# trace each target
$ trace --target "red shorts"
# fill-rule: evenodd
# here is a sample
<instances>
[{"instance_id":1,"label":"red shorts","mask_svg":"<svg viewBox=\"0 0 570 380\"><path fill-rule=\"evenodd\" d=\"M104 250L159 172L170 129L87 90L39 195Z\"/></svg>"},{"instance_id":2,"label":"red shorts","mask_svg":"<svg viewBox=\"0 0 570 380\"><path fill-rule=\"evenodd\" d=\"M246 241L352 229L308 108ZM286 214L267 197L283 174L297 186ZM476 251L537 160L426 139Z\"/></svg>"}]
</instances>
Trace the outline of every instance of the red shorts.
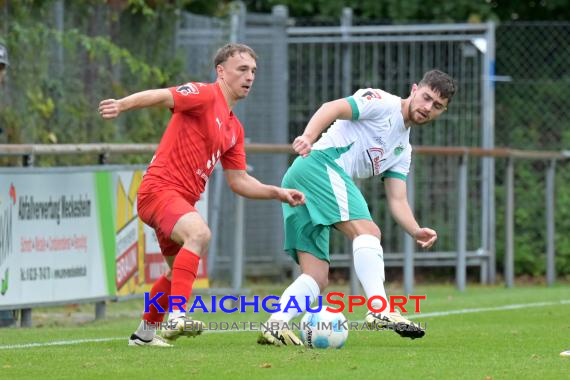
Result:
<instances>
[{"instance_id":1,"label":"red shorts","mask_svg":"<svg viewBox=\"0 0 570 380\"><path fill-rule=\"evenodd\" d=\"M167 190L154 193L138 193L137 208L139 218L145 223L155 230L161 251L164 256L173 256L177 254L181 246L170 238L173 229L178 220L184 215L191 212L198 212L194 206L195 202L190 202L177 192L170 190Z\"/></svg>"}]
</instances>

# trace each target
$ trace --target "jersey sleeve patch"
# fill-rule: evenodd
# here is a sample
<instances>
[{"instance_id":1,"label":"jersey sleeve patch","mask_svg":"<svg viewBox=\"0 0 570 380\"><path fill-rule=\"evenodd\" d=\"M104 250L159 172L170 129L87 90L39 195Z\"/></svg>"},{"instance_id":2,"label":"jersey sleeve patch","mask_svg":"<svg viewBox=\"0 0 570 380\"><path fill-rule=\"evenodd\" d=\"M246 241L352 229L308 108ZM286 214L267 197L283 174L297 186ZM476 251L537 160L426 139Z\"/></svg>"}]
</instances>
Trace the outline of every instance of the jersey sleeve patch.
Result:
<instances>
[{"instance_id":1,"label":"jersey sleeve patch","mask_svg":"<svg viewBox=\"0 0 570 380\"><path fill-rule=\"evenodd\" d=\"M372 98L381 99L381 96L379 92L373 89L366 89L366 91L360 96L366 98L367 100L371 100Z\"/></svg>"},{"instance_id":2,"label":"jersey sleeve patch","mask_svg":"<svg viewBox=\"0 0 570 380\"><path fill-rule=\"evenodd\" d=\"M211 105L215 98L215 94L213 90L213 86L206 85L199 82L187 82L189 83L182 84L176 87L170 87L169 89L172 94L174 102L173 112L184 112L198 114L204 111Z\"/></svg>"},{"instance_id":3,"label":"jersey sleeve patch","mask_svg":"<svg viewBox=\"0 0 570 380\"><path fill-rule=\"evenodd\" d=\"M365 88L356 91L351 97L356 107L352 107L358 109L358 120L382 118L389 116L392 111L391 103L384 96L380 90Z\"/></svg>"},{"instance_id":4,"label":"jersey sleeve patch","mask_svg":"<svg viewBox=\"0 0 570 380\"><path fill-rule=\"evenodd\" d=\"M176 91L184 96L187 96L193 94L199 94L199 90L197 86L193 83L190 82L185 84L181 85L176 88Z\"/></svg>"}]
</instances>

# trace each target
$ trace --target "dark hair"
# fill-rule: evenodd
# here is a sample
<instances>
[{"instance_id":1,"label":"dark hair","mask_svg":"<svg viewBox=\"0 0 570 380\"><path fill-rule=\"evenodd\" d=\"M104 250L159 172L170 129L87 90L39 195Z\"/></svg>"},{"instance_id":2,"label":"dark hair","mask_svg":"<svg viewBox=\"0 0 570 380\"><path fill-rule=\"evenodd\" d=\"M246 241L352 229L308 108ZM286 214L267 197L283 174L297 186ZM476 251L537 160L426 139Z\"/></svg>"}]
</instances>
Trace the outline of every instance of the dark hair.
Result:
<instances>
[{"instance_id":1,"label":"dark hair","mask_svg":"<svg viewBox=\"0 0 570 380\"><path fill-rule=\"evenodd\" d=\"M443 98L448 99L448 102L450 102L456 91L456 82L452 77L445 73L439 70L435 69L429 71L424 74L424 76L418 85L420 87L427 86L431 89L439 94Z\"/></svg>"},{"instance_id":2,"label":"dark hair","mask_svg":"<svg viewBox=\"0 0 570 380\"><path fill-rule=\"evenodd\" d=\"M250 47L244 44L233 43L229 43L219 49L216 53L214 59L214 68L221 64L225 62L225 61L236 53L246 53L250 55L253 59L257 61L257 56L254 50Z\"/></svg>"}]
</instances>

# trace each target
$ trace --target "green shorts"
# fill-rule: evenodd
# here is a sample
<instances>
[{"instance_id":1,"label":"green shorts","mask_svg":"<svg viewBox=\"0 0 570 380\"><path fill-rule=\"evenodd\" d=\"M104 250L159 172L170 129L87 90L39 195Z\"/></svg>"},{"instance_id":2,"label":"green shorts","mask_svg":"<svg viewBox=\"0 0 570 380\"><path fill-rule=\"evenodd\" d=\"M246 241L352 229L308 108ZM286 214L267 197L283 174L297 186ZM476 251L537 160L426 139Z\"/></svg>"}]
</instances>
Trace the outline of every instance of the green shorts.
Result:
<instances>
[{"instance_id":1,"label":"green shorts","mask_svg":"<svg viewBox=\"0 0 570 380\"><path fill-rule=\"evenodd\" d=\"M334 148L330 148L325 151L313 150L307 158L298 157L286 173L282 182L283 187L296 189L303 192L306 198L306 204L302 206L292 207L283 202L283 211L285 235L285 241L284 250L298 262L297 251L307 252L322 260L330 262L329 248L330 232L332 225L343 221L363 219L372 220L366 201L354 182L334 160L339 157L341 152Z\"/></svg>"}]
</instances>

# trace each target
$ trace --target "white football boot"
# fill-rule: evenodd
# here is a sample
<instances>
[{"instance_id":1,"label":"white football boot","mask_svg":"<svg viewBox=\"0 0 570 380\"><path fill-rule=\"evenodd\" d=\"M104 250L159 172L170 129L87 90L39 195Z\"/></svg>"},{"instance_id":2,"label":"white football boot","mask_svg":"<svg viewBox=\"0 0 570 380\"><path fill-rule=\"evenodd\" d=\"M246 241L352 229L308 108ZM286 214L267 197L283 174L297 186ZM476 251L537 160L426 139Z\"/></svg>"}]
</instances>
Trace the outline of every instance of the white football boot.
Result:
<instances>
[{"instance_id":1,"label":"white football boot","mask_svg":"<svg viewBox=\"0 0 570 380\"><path fill-rule=\"evenodd\" d=\"M396 310L393 312L387 312L375 313L371 311L368 312L365 317L365 322L371 329L380 328L388 328L392 329L402 337L406 337L412 339L421 338L425 335L425 331L411 321L404 317Z\"/></svg>"},{"instance_id":2,"label":"white football boot","mask_svg":"<svg viewBox=\"0 0 570 380\"><path fill-rule=\"evenodd\" d=\"M189 317L185 316L181 316L170 320L168 322L170 329L166 329L162 331L162 337L168 342L173 342L181 336L195 337L201 334L205 326L203 322L195 320Z\"/></svg>"},{"instance_id":3,"label":"white football boot","mask_svg":"<svg viewBox=\"0 0 570 380\"><path fill-rule=\"evenodd\" d=\"M130 346L144 346L167 347L172 347L172 345L166 342L161 336L155 335L154 335L152 339L148 340L144 340L134 333L133 333L129 339L128 344Z\"/></svg>"},{"instance_id":4,"label":"white football boot","mask_svg":"<svg viewBox=\"0 0 570 380\"><path fill-rule=\"evenodd\" d=\"M265 324L265 328L261 331L257 341L258 344L266 345L285 346L304 346L302 341L293 332L284 326L285 322L281 321L270 320ZM272 330L271 325L278 325L278 327Z\"/></svg>"}]
</instances>

